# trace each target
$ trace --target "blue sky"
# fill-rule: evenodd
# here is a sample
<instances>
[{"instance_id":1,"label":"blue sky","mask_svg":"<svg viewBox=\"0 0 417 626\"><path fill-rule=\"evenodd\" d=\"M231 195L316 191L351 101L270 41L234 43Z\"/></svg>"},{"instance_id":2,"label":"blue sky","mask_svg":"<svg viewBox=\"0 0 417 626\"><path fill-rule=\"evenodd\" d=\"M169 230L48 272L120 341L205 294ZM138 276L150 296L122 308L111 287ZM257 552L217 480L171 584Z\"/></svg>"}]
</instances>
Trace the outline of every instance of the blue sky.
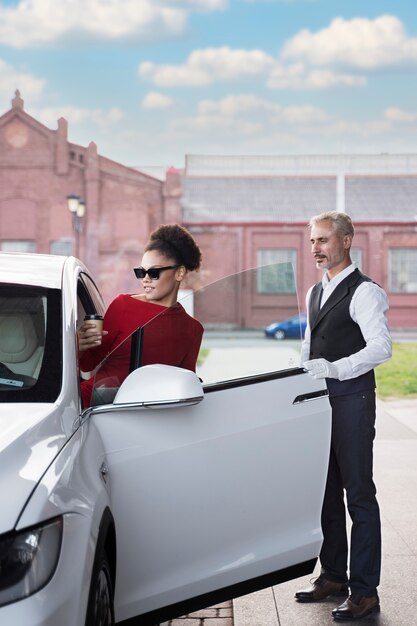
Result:
<instances>
[{"instance_id":1,"label":"blue sky","mask_svg":"<svg viewBox=\"0 0 417 626\"><path fill-rule=\"evenodd\" d=\"M25 99L25 110L51 128L56 128L56 120L63 115L69 122L69 141L83 145L95 140L100 154L129 165L140 166L158 165L183 167L185 154L292 154L417 152L417 4L412 0L385 1L327 0L0 0L0 114L8 110L16 87Z\"/></svg>"}]
</instances>

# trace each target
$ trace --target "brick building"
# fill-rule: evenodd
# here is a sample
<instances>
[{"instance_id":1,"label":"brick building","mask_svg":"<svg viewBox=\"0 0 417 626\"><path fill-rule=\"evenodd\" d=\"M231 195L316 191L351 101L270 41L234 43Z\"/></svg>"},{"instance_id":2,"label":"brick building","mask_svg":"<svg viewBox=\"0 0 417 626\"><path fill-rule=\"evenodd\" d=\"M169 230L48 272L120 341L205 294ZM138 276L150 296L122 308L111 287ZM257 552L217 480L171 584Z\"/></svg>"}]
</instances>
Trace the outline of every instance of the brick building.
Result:
<instances>
[{"instance_id":1,"label":"brick building","mask_svg":"<svg viewBox=\"0 0 417 626\"><path fill-rule=\"evenodd\" d=\"M281 280L265 281L265 270L259 269L239 306L229 306L217 313L217 321L250 327L258 327L284 318L294 312L294 293L297 288L302 309L308 287L321 278L312 261L306 224L311 216L322 211L334 210L345 211L352 217L356 229L352 256L364 273L368 274L388 292L390 301L389 317L392 328L417 328L417 155L380 155L252 156L188 156L182 180L181 209L182 220L195 234L204 250L207 279L213 280L246 268L272 263L292 263L296 273L295 284L287 284ZM203 308L210 307L208 301Z\"/></svg>"},{"instance_id":2,"label":"brick building","mask_svg":"<svg viewBox=\"0 0 417 626\"><path fill-rule=\"evenodd\" d=\"M203 253L203 268L191 286L202 286L242 270L278 263L295 267L295 280L270 268L255 269L249 278L232 279L223 286L217 297L202 294L196 303L195 315L214 324L248 327L261 327L270 322L285 318L297 310L297 297L302 309L307 288L320 277L311 259L306 225L311 215L326 210L344 210L353 218L356 228L353 255L361 269L385 288L390 298L390 322L393 328L417 328L417 155L264 156L187 156L185 171L169 168L163 179L99 156L94 141L85 147L69 142L67 121L60 117L56 130L51 130L25 112L21 96L17 91L11 109L0 117L0 249L79 255L97 279L107 303L119 292L134 292L138 287L131 268L139 262L148 233L160 223L181 222L195 234ZM67 203L68 194L75 194L85 199L87 210L81 233L75 232Z\"/></svg>"},{"instance_id":3,"label":"brick building","mask_svg":"<svg viewBox=\"0 0 417 626\"><path fill-rule=\"evenodd\" d=\"M140 261L144 244L150 231L164 220L164 183L158 179L99 155L94 141L85 147L69 142L67 121L60 117L56 130L51 130L26 113L22 99L17 91L10 110L0 117L0 249L45 253L76 254L83 260L97 278L107 301L117 292L133 290L136 282L131 268ZM84 199L87 207L82 230L79 234L73 229L72 218L67 206L68 194L75 194Z\"/></svg>"}]
</instances>

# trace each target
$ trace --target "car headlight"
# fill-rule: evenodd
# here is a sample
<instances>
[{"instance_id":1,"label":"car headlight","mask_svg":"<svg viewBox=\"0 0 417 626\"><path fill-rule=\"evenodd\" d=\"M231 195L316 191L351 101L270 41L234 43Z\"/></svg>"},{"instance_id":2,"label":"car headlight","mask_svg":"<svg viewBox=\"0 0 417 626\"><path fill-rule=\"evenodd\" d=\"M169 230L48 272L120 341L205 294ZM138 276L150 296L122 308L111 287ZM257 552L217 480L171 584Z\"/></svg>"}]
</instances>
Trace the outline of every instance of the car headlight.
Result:
<instances>
[{"instance_id":1,"label":"car headlight","mask_svg":"<svg viewBox=\"0 0 417 626\"><path fill-rule=\"evenodd\" d=\"M38 526L21 531L13 531L0 537L0 606L20 600L34 593L43 587L51 578L56 568L59 556L61 544L63 522L61 517Z\"/></svg>"}]
</instances>

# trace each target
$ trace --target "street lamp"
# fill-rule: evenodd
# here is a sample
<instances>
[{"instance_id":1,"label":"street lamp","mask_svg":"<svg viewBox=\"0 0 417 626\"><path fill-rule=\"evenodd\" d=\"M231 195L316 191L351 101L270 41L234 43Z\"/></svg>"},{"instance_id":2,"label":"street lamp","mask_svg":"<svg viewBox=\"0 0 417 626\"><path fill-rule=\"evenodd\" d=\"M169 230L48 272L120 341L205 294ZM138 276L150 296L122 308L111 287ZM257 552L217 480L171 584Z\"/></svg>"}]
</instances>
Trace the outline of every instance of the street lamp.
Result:
<instances>
[{"instance_id":1,"label":"street lamp","mask_svg":"<svg viewBox=\"0 0 417 626\"><path fill-rule=\"evenodd\" d=\"M85 215L86 211L86 205L84 200L76 194L72 193L67 196L68 209L72 214L72 225L75 236L75 255L78 259L79 255L79 244L80 234L83 228L83 219Z\"/></svg>"}]
</instances>

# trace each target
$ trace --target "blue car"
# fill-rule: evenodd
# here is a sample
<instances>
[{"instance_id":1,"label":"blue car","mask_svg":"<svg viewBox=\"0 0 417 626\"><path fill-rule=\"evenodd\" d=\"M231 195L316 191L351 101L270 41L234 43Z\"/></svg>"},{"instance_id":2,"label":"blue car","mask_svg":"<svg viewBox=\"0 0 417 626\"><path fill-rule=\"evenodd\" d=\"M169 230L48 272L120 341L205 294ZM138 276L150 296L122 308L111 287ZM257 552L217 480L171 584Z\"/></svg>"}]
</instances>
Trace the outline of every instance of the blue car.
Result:
<instances>
[{"instance_id":1,"label":"blue car","mask_svg":"<svg viewBox=\"0 0 417 626\"><path fill-rule=\"evenodd\" d=\"M282 339L289 338L303 339L307 322L307 317L305 313L300 313L280 322L276 322L269 325L265 328L265 336L268 338Z\"/></svg>"}]
</instances>

